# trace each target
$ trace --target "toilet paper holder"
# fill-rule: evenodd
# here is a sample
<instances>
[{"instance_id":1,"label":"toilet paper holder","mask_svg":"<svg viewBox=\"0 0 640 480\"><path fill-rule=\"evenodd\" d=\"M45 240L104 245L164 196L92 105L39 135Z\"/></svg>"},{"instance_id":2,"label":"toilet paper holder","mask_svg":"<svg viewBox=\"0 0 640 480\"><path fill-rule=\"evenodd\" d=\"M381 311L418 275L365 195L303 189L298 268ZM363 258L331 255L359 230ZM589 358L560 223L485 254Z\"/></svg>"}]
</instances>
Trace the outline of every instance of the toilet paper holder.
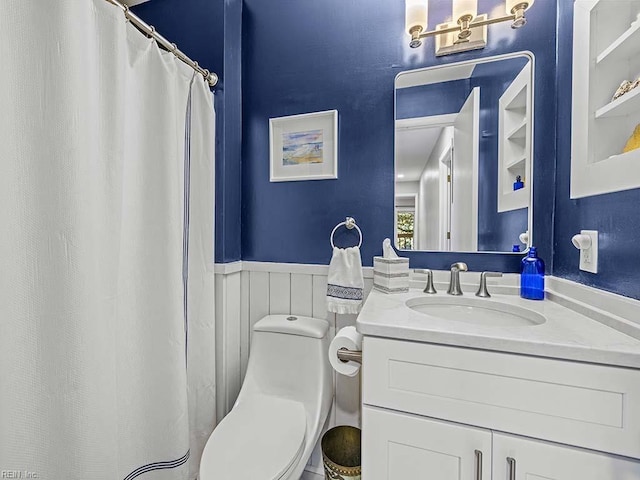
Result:
<instances>
[{"instance_id":1,"label":"toilet paper holder","mask_svg":"<svg viewBox=\"0 0 640 480\"><path fill-rule=\"evenodd\" d=\"M353 351L355 350L349 350L345 348L341 348L336 353L339 360L345 363L349 361L352 361L357 363L362 364L362 350Z\"/></svg>"}]
</instances>

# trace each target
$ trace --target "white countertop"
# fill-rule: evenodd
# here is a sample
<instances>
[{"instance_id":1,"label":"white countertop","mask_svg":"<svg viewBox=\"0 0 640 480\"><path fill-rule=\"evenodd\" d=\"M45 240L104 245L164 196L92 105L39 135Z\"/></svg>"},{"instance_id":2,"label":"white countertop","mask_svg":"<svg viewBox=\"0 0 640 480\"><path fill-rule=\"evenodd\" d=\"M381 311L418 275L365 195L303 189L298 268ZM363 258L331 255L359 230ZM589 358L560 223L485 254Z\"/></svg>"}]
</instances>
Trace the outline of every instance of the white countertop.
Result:
<instances>
[{"instance_id":1,"label":"white countertop","mask_svg":"<svg viewBox=\"0 0 640 480\"><path fill-rule=\"evenodd\" d=\"M357 320L357 330L364 335L497 351L636 368L640 368L640 341L617 330L548 299L541 301L526 300L511 294L492 294L491 300L525 308L543 315L546 319L545 324L530 326L486 326L463 322L447 321L415 311L404 305L407 300L420 296L431 297L451 297L444 293L429 295L416 288L404 294L386 294L374 289L369 295ZM465 292L465 297L477 298L471 293Z\"/></svg>"}]
</instances>

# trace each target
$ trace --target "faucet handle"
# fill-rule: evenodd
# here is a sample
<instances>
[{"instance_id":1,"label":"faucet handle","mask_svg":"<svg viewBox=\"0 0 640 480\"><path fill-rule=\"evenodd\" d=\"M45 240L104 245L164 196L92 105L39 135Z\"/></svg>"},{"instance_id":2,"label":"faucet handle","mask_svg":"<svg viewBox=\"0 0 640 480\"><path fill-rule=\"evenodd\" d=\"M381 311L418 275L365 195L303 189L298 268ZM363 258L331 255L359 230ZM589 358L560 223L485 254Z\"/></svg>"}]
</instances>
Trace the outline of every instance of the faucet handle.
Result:
<instances>
[{"instance_id":1,"label":"faucet handle","mask_svg":"<svg viewBox=\"0 0 640 480\"><path fill-rule=\"evenodd\" d=\"M455 262L457 263L453 263L450 268L451 268L452 272L453 270L464 271L468 271L468 267L466 263L462 262Z\"/></svg>"},{"instance_id":2,"label":"faucet handle","mask_svg":"<svg viewBox=\"0 0 640 480\"><path fill-rule=\"evenodd\" d=\"M491 296L488 291L487 286L487 277L501 277L504 275L500 272L494 272L486 271L481 273L480 278L480 283L479 288L475 295L479 297L490 298Z\"/></svg>"},{"instance_id":3,"label":"faucet handle","mask_svg":"<svg viewBox=\"0 0 640 480\"><path fill-rule=\"evenodd\" d=\"M423 289L423 293L432 294L436 294L437 292L434 286L433 279L433 271L430 269L415 269L414 271L415 273L426 274L427 276L427 281L424 291Z\"/></svg>"},{"instance_id":4,"label":"faucet handle","mask_svg":"<svg viewBox=\"0 0 640 480\"><path fill-rule=\"evenodd\" d=\"M423 289L423 293L432 294L436 294L437 292L434 286L433 279L433 272L430 268L424 271L427 275L427 283L424 290Z\"/></svg>"}]
</instances>

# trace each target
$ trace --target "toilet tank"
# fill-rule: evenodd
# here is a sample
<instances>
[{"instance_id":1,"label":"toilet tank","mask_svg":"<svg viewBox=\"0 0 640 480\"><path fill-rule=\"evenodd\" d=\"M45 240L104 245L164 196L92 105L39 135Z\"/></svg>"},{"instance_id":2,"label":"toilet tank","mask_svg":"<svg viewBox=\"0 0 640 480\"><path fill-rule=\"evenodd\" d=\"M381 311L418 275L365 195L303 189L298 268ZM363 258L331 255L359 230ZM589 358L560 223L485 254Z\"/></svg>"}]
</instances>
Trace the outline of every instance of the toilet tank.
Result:
<instances>
[{"instance_id":1,"label":"toilet tank","mask_svg":"<svg viewBox=\"0 0 640 480\"><path fill-rule=\"evenodd\" d=\"M333 396L332 370L328 360L329 334L329 326L326 320L295 315L269 315L257 322L253 328L248 367L239 400L246 394L261 393L288 398L302 402L312 409L326 403L326 399Z\"/></svg>"}]
</instances>

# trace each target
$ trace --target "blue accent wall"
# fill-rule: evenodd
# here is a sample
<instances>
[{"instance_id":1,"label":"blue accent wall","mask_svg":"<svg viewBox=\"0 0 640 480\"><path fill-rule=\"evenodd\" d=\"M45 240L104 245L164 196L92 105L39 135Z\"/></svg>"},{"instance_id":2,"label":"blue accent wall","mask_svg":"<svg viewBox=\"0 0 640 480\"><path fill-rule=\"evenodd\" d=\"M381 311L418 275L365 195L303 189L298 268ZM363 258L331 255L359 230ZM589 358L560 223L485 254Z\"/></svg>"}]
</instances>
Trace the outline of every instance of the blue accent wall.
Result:
<instances>
[{"instance_id":1,"label":"blue accent wall","mask_svg":"<svg viewBox=\"0 0 640 480\"><path fill-rule=\"evenodd\" d=\"M404 2L376 0L327 0L323 2L301 2L297 0L245 0L243 16L243 84L242 255L245 260L327 264L330 258L329 234L334 226L348 215L355 217L364 233L362 256L364 265L371 265L373 256L381 253L382 239L393 236L393 98L394 78L400 71L530 49L536 57L536 117L543 119L536 125L534 243L539 246L541 256L551 264L553 222L549 212L553 211L555 158L555 105L541 99L556 98L555 35L556 11L555 2L537 2L528 14L529 25L514 32L507 23L490 26L488 46L483 50L435 58L433 38L427 39L420 49L410 49L404 29ZM269 183L268 118L330 109L339 110L339 176L338 180ZM447 268L454 261L466 261L472 270L519 271L520 257L508 254L463 254L414 252L408 254L412 267ZM450 15L451 2L432 2L430 10L430 29ZM491 12L504 3L497 0L478 0L479 12Z\"/></svg>"},{"instance_id":2,"label":"blue accent wall","mask_svg":"<svg viewBox=\"0 0 640 480\"><path fill-rule=\"evenodd\" d=\"M471 91L473 87L469 78L464 79L419 86L397 89L395 95L396 107L396 119L401 119L448 114L459 112Z\"/></svg>"},{"instance_id":3,"label":"blue accent wall","mask_svg":"<svg viewBox=\"0 0 640 480\"><path fill-rule=\"evenodd\" d=\"M558 120L556 198L554 248L554 275L634 298L640 299L640 249L637 244L640 237L640 189L570 200L571 148L571 109L573 18L572 2L559 1L558 32ZM571 237L582 229L599 230L599 274L579 271L579 252L571 244Z\"/></svg>"},{"instance_id":4,"label":"blue accent wall","mask_svg":"<svg viewBox=\"0 0 640 480\"><path fill-rule=\"evenodd\" d=\"M216 127L216 225L215 262L227 262L241 259L240 197L241 173L241 145L242 103L241 94L242 0L153 0L132 8L143 20L155 27L164 37L177 44L179 48L203 67L219 74L220 80L215 89Z\"/></svg>"},{"instance_id":5,"label":"blue accent wall","mask_svg":"<svg viewBox=\"0 0 640 480\"><path fill-rule=\"evenodd\" d=\"M136 12L192 57L221 76L221 84L216 88L217 134L216 261L223 262L237 259L327 264L330 254L328 236L333 226L347 215L355 216L364 233L363 262L370 265L372 256L380 253L382 238L393 236L393 82L400 71L529 49L535 56L536 105L534 242L553 274L627 296L640 298L640 253L635 240L640 237L640 189L573 200L569 197L571 142L572 1L538 1L528 13L528 26L513 32L507 24L489 26L489 44L484 50L434 58L434 39L426 39L422 48L410 50L404 30L404 6L402 1L362 0L311 2L284 0L241 0L154 0L135 8ZM339 180L308 182L268 183L268 118L335 108L339 110ZM467 262L472 270L518 271L519 256L483 254L410 253L411 267L447 268L454 259ZM578 271L578 251L570 243L571 236L584 228L600 230L600 272L596 275ZM429 29L450 15L451 1L431 2ZM494 0L478 0L479 12L492 12L501 2ZM352 231L338 233L337 244L354 243Z\"/></svg>"}]
</instances>

